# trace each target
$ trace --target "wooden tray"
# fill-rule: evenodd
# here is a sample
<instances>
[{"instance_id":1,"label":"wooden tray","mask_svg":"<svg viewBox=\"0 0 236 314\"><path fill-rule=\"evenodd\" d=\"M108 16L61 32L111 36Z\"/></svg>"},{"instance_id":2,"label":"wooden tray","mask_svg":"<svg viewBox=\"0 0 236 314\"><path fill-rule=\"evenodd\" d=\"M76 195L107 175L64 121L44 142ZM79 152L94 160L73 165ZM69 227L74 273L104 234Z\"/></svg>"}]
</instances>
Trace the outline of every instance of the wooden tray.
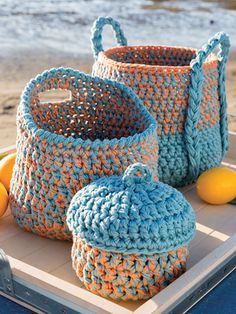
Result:
<instances>
[{"instance_id":1,"label":"wooden tray","mask_svg":"<svg viewBox=\"0 0 236 314\"><path fill-rule=\"evenodd\" d=\"M236 205L227 204L222 206L210 206L200 200L196 195L195 186L193 185L179 189L191 203L197 214L197 233L190 245L190 254L187 267L187 272L161 292L146 302L115 302L93 294L86 290L72 269L70 255L71 243L45 239L24 231L19 228L14 221L9 210L0 221L0 246L6 254L10 263L13 282L13 290L8 295L19 300L22 300L49 313L101 313L134 314L169 313L174 309L174 313L181 313L193 304L235 267L236 245ZM230 150L223 164L236 170L236 133L230 133ZM0 151L1 153L14 151L14 147Z\"/></svg>"}]
</instances>

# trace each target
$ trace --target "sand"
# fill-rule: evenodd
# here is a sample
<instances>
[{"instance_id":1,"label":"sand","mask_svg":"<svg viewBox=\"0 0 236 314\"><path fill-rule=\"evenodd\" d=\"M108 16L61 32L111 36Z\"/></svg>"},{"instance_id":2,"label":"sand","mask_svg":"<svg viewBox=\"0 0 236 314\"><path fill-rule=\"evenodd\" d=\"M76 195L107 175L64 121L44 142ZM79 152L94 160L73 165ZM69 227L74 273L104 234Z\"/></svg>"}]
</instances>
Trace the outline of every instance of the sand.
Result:
<instances>
[{"instance_id":1,"label":"sand","mask_svg":"<svg viewBox=\"0 0 236 314\"><path fill-rule=\"evenodd\" d=\"M0 71L1 75L0 80L0 147L11 145L15 143L16 135L16 125L15 120L17 107L19 103L20 96L24 87L28 81L39 73L48 68L62 66L75 68L87 73L90 73L93 61L92 57L84 56L79 56L79 57L68 55L59 56L57 55L48 55L45 53L27 55L19 53L17 56L9 56L0 58ZM229 129L236 132L236 51L235 53L231 53L227 68L227 88L228 110L229 115L234 113L235 117L230 117L229 125Z\"/></svg>"}]
</instances>

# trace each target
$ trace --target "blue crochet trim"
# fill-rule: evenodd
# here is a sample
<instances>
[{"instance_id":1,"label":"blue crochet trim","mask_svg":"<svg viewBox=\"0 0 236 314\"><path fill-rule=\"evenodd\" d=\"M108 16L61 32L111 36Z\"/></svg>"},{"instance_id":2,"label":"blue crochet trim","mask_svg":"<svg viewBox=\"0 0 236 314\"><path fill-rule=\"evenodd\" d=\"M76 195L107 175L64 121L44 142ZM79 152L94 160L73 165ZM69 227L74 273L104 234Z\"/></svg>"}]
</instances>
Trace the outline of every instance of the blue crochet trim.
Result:
<instances>
[{"instance_id":1,"label":"blue crochet trim","mask_svg":"<svg viewBox=\"0 0 236 314\"><path fill-rule=\"evenodd\" d=\"M24 118L25 126L33 137L39 137L48 141L52 144L62 143L67 144L72 143L76 148L79 144L83 147L91 146L91 148L104 147L108 145L111 147L118 145L122 146L127 145L127 146L133 143L138 143L145 138L148 137L155 132L157 125L156 121L150 114L136 94L129 88L123 84L107 79L103 79L98 77L87 75L81 72L68 68L64 68L53 68L42 73L28 83L23 92L21 98L22 114L22 118ZM67 137L49 132L38 127L33 118L31 113L30 102L34 88L38 85L43 85L47 80L59 77L74 77L86 82L94 82L98 84L113 86L122 91L131 99L135 102L142 115L146 120L148 124L148 128L144 131L140 133L137 133L132 136L110 139L112 140L106 139L102 140L98 139L91 141L90 139L84 140L80 138L74 138L71 136Z\"/></svg>"},{"instance_id":2,"label":"blue crochet trim","mask_svg":"<svg viewBox=\"0 0 236 314\"><path fill-rule=\"evenodd\" d=\"M189 89L189 103L187 116L185 126L185 138L189 161L189 170L188 177L193 179L199 176L200 168L200 155L201 151L199 145L199 133L197 126L200 116L200 108L202 93L202 88L204 80L204 72L203 68L204 62L219 44L220 50L218 54L219 60L219 75L218 86L220 101L220 113L222 144L223 158L228 149L228 139L227 118L226 107L227 109L225 86L225 68L228 57L230 42L229 37L226 33L220 32L210 39L207 45L203 46L202 50L199 50L195 59L191 61L191 83Z\"/></svg>"},{"instance_id":3,"label":"blue crochet trim","mask_svg":"<svg viewBox=\"0 0 236 314\"><path fill-rule=\"evenodd\" d=\"M102 43L102 32L105 25L111 25L113 28L114 32L116 36L117 42L119 46L126 46L127 44L127 40L121 28L120 23L116 21L110 17L99 17L94 23L92 30L92 34L91 41L94 56L96 59L99 53L99 52L104 51Z\"/></svg>"},{"instance_id":4,"label":"blue crochet trim","mask_svg":"<svg viewBox=\"0 0 236 314\"><path fill-rule=\"evenodd\" d=\"M129 166L126 170L123 177L115 176L103 178L95 181L78 192L72 200L67 213L67 223L74 236L77 236L86 241L88 244L101 249L113 252L148 254L167 252L175 249L190 242L194 235L195 231L195 215L193 209L180 192L169 186L160 182L155 182L151 180L151 174L148 168L139 163ZM141 177L134 174L139 173Z\"/></svg>"}]
</instances>

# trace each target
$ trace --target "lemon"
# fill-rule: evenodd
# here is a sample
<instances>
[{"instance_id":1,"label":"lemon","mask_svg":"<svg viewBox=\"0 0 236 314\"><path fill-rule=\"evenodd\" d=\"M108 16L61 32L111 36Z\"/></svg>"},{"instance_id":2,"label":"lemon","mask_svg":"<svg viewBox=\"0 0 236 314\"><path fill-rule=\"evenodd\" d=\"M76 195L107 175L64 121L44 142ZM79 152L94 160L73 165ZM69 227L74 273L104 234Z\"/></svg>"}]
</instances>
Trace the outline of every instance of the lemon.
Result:
<instances>
[{"instance_id":1,"label":"lemon","mask_svg":"<svg viewBox=\"0 0 236 314\"><path fill-rule=\"evenodd\" d=\"M0 181L0 217L2 217L6 211L7 210L8 200L8 194L3 184Z\"/></svg>"},{"instance_id":2,"label":"lemon","mask_svg":"<svg viewBox=\"0 0 236 314\"><path fill-rule=\"evenodd\" d=\"M14 154L10 154L3 158L0 162L0 181L5 187L8 192L9 192L10 187L10 183L12 175L13 169L15 162L16 157L16 153L12 153Z\"/></svg>"},{"instance_id":3,"label":"lemon","mask_svg":"<svg viewBox=\"0 0 236 314\"><path fill-rule=\"evenodd\" d=\"M197 192L200 198L206 202L210 204L214 204L218 205L227 203L233 200L236 196L236 173L230 169L224 168L212 168L201 174L196 183Z\"/></svg>"}]
</instances>

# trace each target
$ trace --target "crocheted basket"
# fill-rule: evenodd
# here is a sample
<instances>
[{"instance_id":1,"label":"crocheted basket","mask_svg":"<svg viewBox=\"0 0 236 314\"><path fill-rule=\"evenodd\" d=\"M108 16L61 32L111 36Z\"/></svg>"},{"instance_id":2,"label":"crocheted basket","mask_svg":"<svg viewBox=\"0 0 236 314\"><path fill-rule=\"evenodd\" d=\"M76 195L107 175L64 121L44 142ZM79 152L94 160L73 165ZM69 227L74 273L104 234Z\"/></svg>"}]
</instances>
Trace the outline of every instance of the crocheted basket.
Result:
<instances>
[{"instance_id":1,"label":"crocheted basket","mask_svg":"<svg viewBox=\"0 0 236 314\"><path fill-rule=\"evenodd\" d=\"M173 188L161 182L152 181L151 170L140 162L128 167L123 177L114 176L97 180L78 192L73 198L67 213L67 222L73 234L73 244L72 253L73 267L77 275L87 288L91 291L102 296L125 300L129 299L136 300L149 298L164 288L184 272L188 253L187 245L195 234L195 215L191 206L184 198L182 194Z\"/></svg>"},{"instance_id":2,"label":"crocheted basket","mask_svg":"<svg viewBox=\"0 0 236 314\"><path fill-rule=\"evenodd\" d=\"M18 110L17 125L17 158L11 183L10 202L12 212L18 224L25 229L50 238L71 239L71 234L66 223L66 212L72 198L77 191L92 181L101 177L122 174L129 165L135 162L140 161L148 165L156 176L157 150L156 122L133 92L123 84L90 76L71 69L58 68L46 71L29 82L23 93L21 103ZM60 102L40 102L39 94L52 89L67 90L71 92L71 98Z\"/></svg>"},{"instance_id":3,"label":"crocheted basket","mask_svg":"<svg viewBox=\"0 0 236 314\"><path fill-rule=\"evenodd\" d=\"M209 40L208 44L198 51L190 48L159 46L127 46L127 42L119 23L109 17L96 20L92 32L92 46L95 58L95 63L93 69L93 74L104 78L108 78L122 82L134 90L157 121L157 128L159 139L159 149L158 170L160 180L174 186L185 185L194 181L200 173L209 168L219 165L228 148L228 140L225 83L225 68L230 44L228 35L224 33L219 33ZM102 31L105 24L110 24L114 29L119 46L103 51L102 40ZM218 57L212 53L217 46L221 46Z\"/></svg>"}]
</instances>

